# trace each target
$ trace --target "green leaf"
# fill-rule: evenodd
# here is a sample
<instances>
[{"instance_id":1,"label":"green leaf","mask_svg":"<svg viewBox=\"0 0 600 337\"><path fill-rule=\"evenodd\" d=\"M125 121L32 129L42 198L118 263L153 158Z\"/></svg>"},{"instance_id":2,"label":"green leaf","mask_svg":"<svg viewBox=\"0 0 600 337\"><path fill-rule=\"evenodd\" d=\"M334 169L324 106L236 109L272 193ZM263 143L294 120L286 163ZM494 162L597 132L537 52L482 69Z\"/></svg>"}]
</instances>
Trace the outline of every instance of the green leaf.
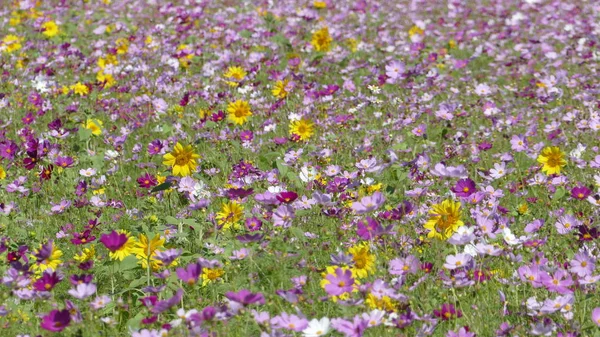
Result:
<instances>
[{"instance_id":1,"label":"green leaf","mask_svg":"<svg viewBox=\"0 0 600 337\"><path fill-rule=\"evenodd\" d=\"M560 188L557 188L555 193L553 197L553 200L560 200L562 198L566 195L566 190L562 187L558 187Z\"/></svg>"},{"instance_id":2,"label":"green leaf","mask_svg":"<svg viewBox=\"0 0 600 337\"><path fill-rule=\"evenodd\" d=\"M87 141L92 135L92 131L89 129L81 127L81 128L78 129L78 134L80 142L81 141Z\"/></svg>"},{"instance_id":3,"label":"green leaf","mask_svg":"<svg viewBox=\"0 0 600 337\"><path fill-rule=\"evenodd\" d=\"M157 192L169 189L170 187L171 189L172 183L170 182L165 182L155 187L150 191L153 192Z\"/></svg>"},{"instance_id":4,"label":"green leaf","mask_svg":"<svg viewBox=\"0 0 600 337\"><path fill-rule=\"evenodd\" d=\"M120 272L125 271L133 269L137 267L137 258L133 255L129 255L122 261L118 264Z\"/></svg>"},{"instance_id":5,"label":"green leaf","mask_svg":"<svg viewBox=\"0 0 600 337\"><path fill-rule=\"evenodd\" d=\"M282 176L286 176L289 170L288 166L284 165L281 161L276 161L276 166L278 170L280 175Z\"/></svg>"}]
</instances>

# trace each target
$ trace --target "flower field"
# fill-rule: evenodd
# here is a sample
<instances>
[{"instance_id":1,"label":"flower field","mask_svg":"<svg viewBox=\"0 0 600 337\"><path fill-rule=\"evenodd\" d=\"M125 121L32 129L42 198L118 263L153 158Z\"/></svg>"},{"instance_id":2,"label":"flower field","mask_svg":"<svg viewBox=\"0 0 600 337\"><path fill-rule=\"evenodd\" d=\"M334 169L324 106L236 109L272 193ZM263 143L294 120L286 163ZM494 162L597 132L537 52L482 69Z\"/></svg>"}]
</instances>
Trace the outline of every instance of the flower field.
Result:
<instances>
[{"instance_id":1,"label":"flower field","mask_svg":"<svg viewBox=\"0 0 600 337\"><path fill-rule=\"evenodd\" d=\"M599 256L600 220L600 4L595 1L526 0L439 1L417 0L177 0L7 0L0 5L0 336L122 336L145 337L188 336L306 336L461 336L600 336Z\"/></svg>"}]
</instances>

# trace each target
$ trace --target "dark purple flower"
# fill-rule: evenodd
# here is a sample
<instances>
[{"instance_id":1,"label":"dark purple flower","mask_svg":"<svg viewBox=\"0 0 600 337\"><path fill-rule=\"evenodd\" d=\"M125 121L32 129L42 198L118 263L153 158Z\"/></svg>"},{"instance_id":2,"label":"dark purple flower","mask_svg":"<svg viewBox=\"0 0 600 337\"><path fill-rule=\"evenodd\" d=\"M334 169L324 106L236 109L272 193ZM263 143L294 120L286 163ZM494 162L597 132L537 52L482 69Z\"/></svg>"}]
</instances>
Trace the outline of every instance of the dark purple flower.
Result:
<instances>
[{"instance_id":1,"label":"dark purple flower","mask_svg":"<svg viewBox=\"0 0 600 337\"><path fill-rule=\"evenodd\" d=\"M91 230L88 229L81 233L75 232L71 241L73 244L78 245L86 244L94 241L96 238L95 236L91 235Z\"/></svg>"},{"instance_id":2,"label":"dark purple flower","mask_svg":"<svg viewBox=\"0 0 600 337\"><path fill-rule=\"evenodd\" d=\"M440 310L434 310L434 315L439 318L443 320L449 320L462 317L462 313L460 310L456 310L456 309L453 304L450 304L446 303L441 306Z\"/></svg>"},{"instance_id":3,"label":"dark purple flower","mask_svg":"<svg viewBox=\"0 0 600 337\"><path fill-rule=\"evenodd\" d=\"M144 188L148 189L152 188L158 184L158 182L156 178L148 173L146 173L136 179L140 188Z\"/></svg>"},{"instance_id":4,"label":"dark purple flower","mask_svg":"<svg viewBox=\"0 0 600 337\"><path fill-rule=\"evenodd\" d=\"M254 190L251 188L247 189L239 188L231 188L226 191L226 194L228 198L233 199L242 199L248 196L253 194Z\"/></svg>"},{"instance_id":5,"label":"dark purple flower","mask_svg":"<svg viewBox=\"0 0 600 337\"><path fill-rule=\"evenodd\" d=\"M46 330L54 332L60 332L64 330L69 324L71 320L70 312L66 309L62 310L54 310L42 317L42 322L40 323L40 327Z\"/></svg>"},{"instance_id":6,"label":"dark purple flower","mask_svg":"<svg viewBox=\"0 0 600 337\"><path fill-rule=\"evenodd\" d=\"M33 287L38 291L49 291L53 289L55 285L59 283L62 279L62 278L58 276L56 272L49 272L47 269L42 275L35 283L34 281Z\"/></svg>"},{"instance_id":7,"label":"dark purple flower","mask_svg":"<svg viewBox=\"0 0 600 337\"><path fill-rule=\"evenodd\" d=\"M578 200L585 200L592 192L590 189L584 186L576 186L578 187L574 187L571 191L571 197Z\"/></svg>"},{"instance_id":8,"label":"dark purple flower","mask_svg":"<svg viewBox=\"0 0 600 337\"><path fill-rule=\"evenodd\" d=\"M123 233L119 233L113 230L110 234L102 234L99 241L108 249L112 252L119 250L128 240L127 235Z\"/></svg>"},{"instance_id":9,"label":"dark purple flower","mask_svg":"<svg viewBox=\"0 0 600 337\"><path fill-rule=\"evenodd\" d=\"M291 203L297 199L298 195L298 194L292 191L283 191L285 192L280 192L276 197L279 202L284 203L288 204Z\"/></svg>"}]
</instances>

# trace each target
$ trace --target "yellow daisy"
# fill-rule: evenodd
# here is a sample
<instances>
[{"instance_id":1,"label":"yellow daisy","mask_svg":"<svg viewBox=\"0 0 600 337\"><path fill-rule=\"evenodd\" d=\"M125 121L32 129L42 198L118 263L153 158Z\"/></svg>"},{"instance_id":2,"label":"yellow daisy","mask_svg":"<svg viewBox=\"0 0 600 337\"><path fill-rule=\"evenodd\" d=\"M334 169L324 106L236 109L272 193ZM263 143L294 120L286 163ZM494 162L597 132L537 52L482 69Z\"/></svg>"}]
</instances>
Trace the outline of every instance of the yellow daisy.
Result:
<instances>
[{"instance_id":1,"label":"yellow daisy","mask_svg":"<svg viewBox=\"0 0 600 337\"><path fill-rule=\"evenodd\" d=\"M249 103L243 100L237 100L237 101L229 103L228 108L227 106L228 118L233 123L240 125L244 124L247 120L249 116L252 116L252 112L251 112Z\"/></svg>"},{"instance_id":2,"label":"yellow daisy","mask_svg":"<svg viewBox=\"0 0 600 337\"><path fill-rule=\"evenodd\" d=\"M175 175L183 176L183 177L191 175L196 169L197 164L196 160L200 158L199 155L194 153L191 145L184 146L177 142L172 152L164 155L163 158L164 159L163 164L172 167L173 173Z\"/></svg>"},{"instance_id":3,"label":"yellow daisy","mask_svg":"<svg viewBox=\"0 0 600 337\"><path fill-rule=\"evenodd\" d=\"M442 240L446 240L456 232L456 230L464 224L462 220L460 220L461 213L460 209L461 205L460 202L455 202L451 200L445 200L439 204L434 204L429 212L431 216L424 226L425 229L429 229L428 237L431 238L435 237Z\"/></svg>"},{"instance_id":4,"label":"yellow daisy","mask_svg":"<svg viewBox=\"0 0 600 337\"><path fill-rule=\"evenodd\" d=\"M539 163L543 164L542 171L549 175L556 174L560 174L561 168L567 165L565 158L565 154L561 151L559 147L545 147L537 159Z\"/></svg>"}]
</instances>

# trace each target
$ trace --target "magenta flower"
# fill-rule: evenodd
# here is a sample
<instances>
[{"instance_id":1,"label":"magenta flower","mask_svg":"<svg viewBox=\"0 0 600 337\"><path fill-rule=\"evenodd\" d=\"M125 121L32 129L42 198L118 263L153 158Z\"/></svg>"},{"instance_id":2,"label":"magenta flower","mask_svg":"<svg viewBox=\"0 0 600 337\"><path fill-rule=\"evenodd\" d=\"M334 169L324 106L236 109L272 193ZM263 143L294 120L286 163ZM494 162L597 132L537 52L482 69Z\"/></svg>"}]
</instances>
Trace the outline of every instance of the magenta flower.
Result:
<instances>
[{"instance_id":1,"label":"magenta flower","mask_svg":"<svg viewBox=\"0 0 600 337\"><path fill-rule=\"evenodd\" d=\"M137 182L140 188L144 188L149 189L157 185L158 183L157 179L153 176L148 173L146 173L141 176L137 178Z\"/></svg>"},{"instance_id":2,"label":"magenta flower","mask_svg":"<svg viewBox=\"0 0 600 337\"><path fill-rule=\"evenodd\" d=\"M112 252L114 252L118 250L126 243L128 239L126 235L127 234L119 233L113 230L110 234L102 234L99 241L108 249Z\"/></svg>"},{"instance_id":3,"label":"magenta flower","mask_svg":"<svg viewBox=\"0 0 600 337\"><path fill-rule=\"evenodd\" d=\"M462 179L458 180L456 184L453 188L452 190L456 195L457 196L463 198L467 198L477 191L476 186L474 181L469 178L465 178L467 179Z\"/></svg>"},{"instance_id":4,"label":"magenta flower","mask_svg":"<svg viewBox=\"0 0 600 337\"><path fill-rule=\"evenodd\" d=\"M439 318L443 320L449 320L458 318L462 317L462 313L461 311L456 309L454 305L452 304L444 303L439 310L434 310L434 315Z\"/></svg>"},{"instance_id":5,"label":"magenta flower","mask_svg":"<svg viewBox=\"0 0 600 337\"><path fill-rule=\"evenodd\" d=\"M355 280L353 279L351 270L344 270L340 268L335 269L335 274L328 274L325 279L330 282L325 286L325 290L329 295L333 296L337 296L346 293L352 292Z\"/></svg>"},{"instance_id":6,"label":"magenta flower","mask_svg":"<svg viewBox=\"0 0 600 337\"><path fill-rule=\"evenodd\" d=\"M296 200L298 196L298 194L292 191L285 191L276 195L277 200L282 203L289 204Z\"/></svg>"},{"instance_id":7,"label":"magenta flower","mask_svg":"<svg viewBox=\"0 0 600 337\"><path fill-rule=\"evenodd\" d=\"M261 220L255 217L251 217L246 219L245 224L246 229L247 229L252 232L260 230L262 228L262 224Z\"/></svg>"},{"instance_id":8,"label":"magenta flower","mask_svg":"<svg viewBox=\"0 0 600 337\"><path fill-rule=\"evenodd\" d=\"M69 310L66 309L62 310L54 310L42 317L42 321L40 327L46 330L53 332L60 332L64 330L68 326L71 321Z\"/></svg>"},{"instance_id":9,"label":"magenta flower","mask_svg":"<svg viewBox=\"0 0 600 337\"><path fill-rule=\"evenodd\" d=\"M48 270L46 270L39 279L35 282L34 281L33 287L38 291L50 291L63 279L55 272L51 272Z\"/></svg>"},{"instance_id":10,"label":"magenta flower","mask_svg":"<svg viewBox=\"0 0 600 337\"><path fill-rule=\"evenodd\" d=\"M587 199L587 197L591 195L592 191L588 188L585 186L575 186L571 191L571 197L578 200L583 200Z\"/></svg>"}]
</instances>

